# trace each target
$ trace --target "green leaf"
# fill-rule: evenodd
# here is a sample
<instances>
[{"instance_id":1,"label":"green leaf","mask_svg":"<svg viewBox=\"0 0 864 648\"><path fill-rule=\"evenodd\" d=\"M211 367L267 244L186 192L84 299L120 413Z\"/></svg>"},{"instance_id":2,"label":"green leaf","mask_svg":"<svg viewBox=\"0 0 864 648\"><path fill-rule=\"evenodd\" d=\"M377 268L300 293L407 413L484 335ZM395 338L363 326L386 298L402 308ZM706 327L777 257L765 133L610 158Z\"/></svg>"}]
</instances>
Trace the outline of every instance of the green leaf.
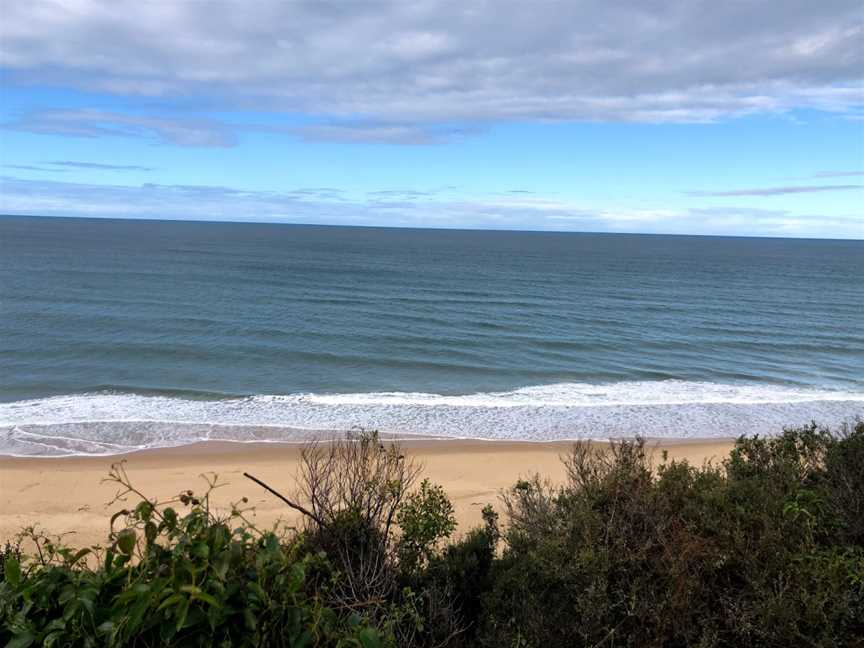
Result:
<instances>
[{"instance_id":1,"label":"green leaf","mask_svg":"<svg viewBox=\"0 0 864 648\"><path fill-rule=\"evenodd\" d=\"M228 553L223 552L212 566L217 577L222 580L226 578L230 564L230 557Z\"/></svg>"},{"instance_id":2,"label":"green leaf","mask_svg":"<svg viewBox=\"0 0 864 648\"><path fill-rule=\"evenodd\" d=\"M140 592L137 601L127 613L128 628L134 633L138 631L141 623L145 615L151 606L151 596L145 592Z\"/></svg>"},{"instance_id":3,"label":"green leaf","mask_svg":"<svg viewBox=\"0 0 864 648\"><path fill-rule=\"evenodd\" d=\"M164 526L170 530L175 530L178 520L176 511L172 508L168 507L163 512Z\"/></svg>"},{"instance_id":4,"label":"green leaf","mask_svg":"<svg viewBox=\"0 0 864 648\"><path fill-rule=\"evenodd\" d=\"M292 645L295 648L304 648L309 645L311 645L312 637L308 630L304 630L300 636L295 639Z\"/></svg>"},{"instance_id":5,"label":"green leaf","mask_svg":"<svg viewBox=\"0 0 864 648\"><path fill-rule=\"evenodd\" d=\"M20 585L21 579L20 563L14 558L8 556L5 561L4 569L5 573L5 579L12 587L16 588Z\"/></svg>"},{"instance_id":6,"label":"green leaf","mask_svg":"<svg viewBox=\"0 0 864 648\"><path fill-rule=\"evenodd\" d=\"M171 644L171 640L177 632L176 628L171 624L166 622L162 622L159 624L160 628L159 632L163 645L167 646Z\"/></svg>"},{"instance_id":7,"label":"green leaf","mask_svg":"<svg viewBox=\"0 0 864 648\"><path fill-rule=\"evenodd\" d=\"M152 544L155 540L158 534L158 528L156 524L148 520L145 525L145 537L148 543Z\"/></svg>"},{"instance_id":8,"label":"green leaf","mask_svg":"<svg viewBox=\"0 0 864 648\"><path fill-rule=\"evenodd\" d=\"M291 568L289 586L289 591L293 593L298 591L302 586L305 579L305 569L302 563L295 563Z\"/></svg>"},{"instance_id":9,"label":"green leaf","mask_svg":"<svg viewBox=\"0 0 864 648\"><path fill-rule=\"evenodd\" d=\"M110 635L113 631L115 626L113 622L109 620L102 623L96 629L97 634L102 635Z\"/></svg>"},{"instance_id":10,"label":"green leaf","mask_svg":"<svg viewBox=\"0 0 864 648\"><path fill-rule=\"evenodd\" d=\"M210 554L210 550L208 545L203 542L199 542L193 546L192 550L192 554L198 557L203 559L207 559Z\"/></svg>"},{"instance_id":11,"label":"green leaf","mask_svg":"<svg viewBox=\"0 0 864 648\"><path fill-rule=\"evenodd\" d=\"M373 628L365 628L357 635L363 648L381 648L382 645L379 634Z\"/></svg>"},{"instance_id":12,"label":"green leaf","mask_svg":"<svg viewBox=\"0 0 864 648\"><path fill-rule=\"evenodd\" d=\"M160 611L174 604L179 602L185 598L182 594L173 594L167 598L158 606L157 611Z\"/></svg>"},{"instance_id":13,"label":"green leaf","mask_svg":"<svg viewBox=\"0 0 864 648\"><path fill-rule=\"evenodd\" d=\"M269 598L264 590L260 586L259 584L253 581L250 581L247 586L251 593L250 598L254 600L256 599L261 602L266 602Z\"/></svg>"},{"instance_id":14,"label":"green leaf","mask_svg":"<svg viewBox=\"0 0 864 648\"><path fill-rule=\"evenodd\" d=\"M136 534L135 530L131 528L127 528L117 534L117 545L123 554L130 555L134 549L136 541Z\"/></svg>"},{"instance_id":15,"label":"green leaf","mask_svg":"<svg viewBox=\"0 0 864 648\"><path fill-rule=\"evenodd\" d=\"M6 644L6 648L26 648L32 644L35 640L35 636L29 632L25 632L16 636Z\"/></svg>"},{"instance_id":16,"label":"green leaf","mask_svg":"<svg viewBox=\"0 0 864 648\"><path fill-rule=\"evenodd\" d=\"M70 584L63 588L57 601L62 605L64 605L77 597L77 591L74 585Z\"/></svg>"},{"instance_id":17,"label":"green leaf","mask_svg":"<svg viewBox=\"0 0 864 648\"><path fill-rule=\"evenodd\" d=\"M61 619L55 619L46 625L44 629L47 632L58 630L64 630L66 627L66 623Z\"/></svg>"},{"instance_id":18,"label":"green leaf","mask_svg":"<svg viewBox=\"0 0 864 648\"><path fill-rule=\"evenodd\" d=\"M79 561L83 557L91 553L91 549L85 548L80 550L69 560L68 564L69 566L73 565Z\"/></svg>"},{"instance_id":19,"label":"green leaf","mask_svg":"<svg viewBox=\"0 0 864 648\"><path fill-rule=\"evenodd\" d=\"M141 501L136 507L135 512L139 519L145 521L149 521L153 512L154 508L152 503L148 501Z\"/></svg>"},{"instance_id":20,"label":"green leaf","mask_svg":"<svg viewBox=\"0 0 864 648\"><path fill-rule=\"evenodd\" d=\"M194 598L205 602L214 607L221 608L222 604L213 596L203 592L199 592L194 595Z\"/></svg>"},{"instance_id":21,"label":"green leaf","mask_svg":"<svg viewBox=\"0 0 864 648\"><path fill-rule=\"evenodd\" d=\"M184 597L178 606L177 610L176 623L175 627L178 632L181 629L185 623L188 612L189 606L189 599Z\"/></svg>"}]
</instances>

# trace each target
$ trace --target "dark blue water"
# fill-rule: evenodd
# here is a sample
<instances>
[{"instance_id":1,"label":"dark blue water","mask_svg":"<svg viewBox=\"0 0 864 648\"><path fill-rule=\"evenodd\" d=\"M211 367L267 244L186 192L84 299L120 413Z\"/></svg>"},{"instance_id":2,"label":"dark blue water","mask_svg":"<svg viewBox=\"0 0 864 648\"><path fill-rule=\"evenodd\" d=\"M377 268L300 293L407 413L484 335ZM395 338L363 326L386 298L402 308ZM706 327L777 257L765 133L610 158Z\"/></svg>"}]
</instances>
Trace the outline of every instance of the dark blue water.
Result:
<instances>
[{"instance_id":1,"label":"dark blue water","mask_svg":"<svg viewBox=\"0 0 864 648\"><path fill-rule=\"evenodd\" d=\"M194 426L332 428L363 424L404 432L531 438L595 436L630 428L639 413L649 434L690 436L729 434L730 420L758 431L787 417L845 419L864 410L864 241L809 240L356 228L279 225L2 217L0 221L0 402L0 424L9 436L41 424L40 434L75 439L106 421L144 420L133 432L152 445L153 424L176 420Z\"/></svg>"}]
</instances>

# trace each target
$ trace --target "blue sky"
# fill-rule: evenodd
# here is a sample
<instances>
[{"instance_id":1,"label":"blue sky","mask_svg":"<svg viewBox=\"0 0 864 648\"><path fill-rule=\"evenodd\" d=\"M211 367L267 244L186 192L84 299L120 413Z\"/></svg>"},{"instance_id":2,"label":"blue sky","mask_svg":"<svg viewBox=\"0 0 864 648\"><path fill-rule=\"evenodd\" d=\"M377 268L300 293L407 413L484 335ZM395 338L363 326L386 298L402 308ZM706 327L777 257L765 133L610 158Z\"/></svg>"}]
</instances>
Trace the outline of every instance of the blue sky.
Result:
<instances>
[{"instance_id":1,"label":"blue sky","mask_svg":"<svg viewBox=\"0 0 864 648\"><path fill-rule=\"evenodd\" d=\"M245 9L241 3L93 3L69 0L63 3L15 3L0 26L0 212L21 214L303 222L338 224L864 238L864 13L857 2L790 2L779 16L774 3L730 3L719 6L677 2L567 3L289 3L261 0Z\"/></svg>"}]
</instances>

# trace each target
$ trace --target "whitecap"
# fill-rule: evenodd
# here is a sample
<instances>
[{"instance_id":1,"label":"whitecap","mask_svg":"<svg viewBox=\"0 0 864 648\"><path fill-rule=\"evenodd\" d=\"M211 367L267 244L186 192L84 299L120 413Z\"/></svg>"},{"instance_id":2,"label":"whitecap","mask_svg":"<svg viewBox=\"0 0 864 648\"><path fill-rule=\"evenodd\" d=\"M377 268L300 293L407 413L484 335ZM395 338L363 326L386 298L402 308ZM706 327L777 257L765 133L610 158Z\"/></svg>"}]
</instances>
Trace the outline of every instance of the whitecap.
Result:
<instances>
[{"instance_id":1,"label":"whitecap","mask_svg":"<svg viewBox=\"0 0 864 648\"><path fill-rule=\"evenodd\" d=\"M671 380L667 381L634 381L602 384L568 383L524 387L516 390L455 395L404 392L268 395L208 400L163 396L111 393L76 394L0 404L0 453L18 455L103 455L155 447L169 447L210 440L239 441L294 441L307 439L312 431L340 431L360 426L398 435L430 435L438 437L546 441L582 438L602 439L638 435L659 438L726 438L746 434L774 434L786 426L816 422L834 425L864 416L864 392L758 384L728 384Z\"/></svg>"}]
</instances>

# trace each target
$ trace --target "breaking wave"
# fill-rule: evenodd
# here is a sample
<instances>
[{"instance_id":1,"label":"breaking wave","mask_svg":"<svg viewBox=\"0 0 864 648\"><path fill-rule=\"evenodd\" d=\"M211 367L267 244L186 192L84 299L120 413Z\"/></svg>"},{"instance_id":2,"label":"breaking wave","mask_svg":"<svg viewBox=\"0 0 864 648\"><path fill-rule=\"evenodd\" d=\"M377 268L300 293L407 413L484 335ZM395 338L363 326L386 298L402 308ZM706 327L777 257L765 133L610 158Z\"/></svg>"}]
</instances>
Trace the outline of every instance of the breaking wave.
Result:
<instances>
[{"instance_id":1,"label":"breaking wave","mask_svg":"<svg viewBox=\"0 0 864 648\"><path fill-rule=\"evenodd\" d=\"M832 426L864 416L864 392L749 384L725 384L673 380L665 381L634 381L603 384L569 383L525 387L511 391L450 395L403 392L324 394L259 395L242 398L199 399L177 396L100 392L0 403L0 454L32 456L107 455L149 448L178 446L206 440L291 442L357 427L372 428L397 435L502 440L550 441L583 438L604 439L637 435L658 438L720 438L748 434L773 434L784 426L804 424L813 420Z\"/></svg>"}]
</instances>

